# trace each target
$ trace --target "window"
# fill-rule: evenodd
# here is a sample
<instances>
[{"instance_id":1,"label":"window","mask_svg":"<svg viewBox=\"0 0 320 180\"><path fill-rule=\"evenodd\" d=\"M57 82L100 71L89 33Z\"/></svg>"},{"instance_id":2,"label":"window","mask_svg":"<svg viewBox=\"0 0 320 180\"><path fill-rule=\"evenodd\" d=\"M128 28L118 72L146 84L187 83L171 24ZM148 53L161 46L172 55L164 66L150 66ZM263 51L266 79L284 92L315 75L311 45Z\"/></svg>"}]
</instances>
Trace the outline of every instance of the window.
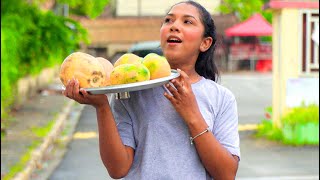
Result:
<instances>
[{"instance_id":1,"label":"window","mask_svg":"<svg viewBox=\"0 0 320 180\"><path fill-rule=\"evenodd\" d=\"M318 74L319 72L319 45L313 40L312 39L312 34L315 32L316 26L319 26L319 11L317 10L304 10L302 11L301 12L301 39L300 37L301 43L301 51L300 55L301 59L301 63L300 70L301 74L306 75Z\"/></svg>"}]
</instances>

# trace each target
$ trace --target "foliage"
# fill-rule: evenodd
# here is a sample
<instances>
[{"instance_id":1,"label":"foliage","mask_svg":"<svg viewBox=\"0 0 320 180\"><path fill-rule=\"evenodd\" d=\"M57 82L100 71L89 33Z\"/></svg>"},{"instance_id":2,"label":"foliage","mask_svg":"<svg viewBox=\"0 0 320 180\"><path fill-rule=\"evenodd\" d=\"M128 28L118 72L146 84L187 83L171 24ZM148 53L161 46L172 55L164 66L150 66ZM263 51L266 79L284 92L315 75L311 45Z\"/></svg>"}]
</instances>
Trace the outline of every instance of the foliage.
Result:
<instances>
[{"instance_id":1,"label":"foliage","mask_svg":"<svg viewBox=\"0 0 320 180\"><path fill-rule=\"evenodd\" d=\"M70 6L70 12L74 14L81 15L87 15L91 18L95 18L101 14L104 10L105 6L109 3L109 0L59 0L60 3L68 3Z\"/></svg>"},{"instance_id":2,"label":"foliage","mask_svg":"<svg viewBox=\"0 0 320 180\"><path fill-rule=\"evenodd\" d=\"M281 129L278 128L273 126L273 124L271 120L263 119L261 123L261 124L258 125L258 129L255 135L257 136L255 137L264 137L270 140L279 141L281 141L283 137L282 134Z\"/></svg>"},{"instance_id":3,"label":"foliage","mask_svg":"<svg viewBox=\"0 0 320 180\"><path fill-rule=\"evenodd\" d=\"M14 101L14 97L16 93L16 84L19 78L29 75L34 75L40 72L43 68L50 67L61 63L65 57L73 51L79 48L79 44L82 42L88 43L87 32L78 22L68 18L54 15L52 11L43 12L35 5L22 0L1 0L1 7L1 78L1 126L3 125L3 121L6 117L11 105Z\"/></svg>"},{"instance_id":4,"label":"foliage","mask_svg":"<svg viewBox=\"0 0 320 180\"><path fill-rule=\"evenodd\" d=\"M57 6L61 5L66 4L68 5L70 10L69 13L72 14L83 16L87 16L92 19L98 17L104 10L106 6L109 2L109 0L55 0L55 5ZM33 0L33 3L40 5L42 3L48 1L46 0Z\"/></svg>"},{"instance_id":5,"label":"foliage","mask_svg":"<svg viewBox=\"0 0 320 180\"><path fill-rule=\"evenodd\" d=\"M261 124L258 125L258 130L256 134L257 137L265 137L270 140L280 141L282 138L282 136L281 129L274 127L272 123L272 107L270 106L265 108L265 118L262 120Z\"/></svg>"},{"instance_id":6,"label":"foliage","mask_svg":"<svg viewBox=\"0 0 320 180\"><path fill-rule=\"evenodd\" d=\"M319 106L315 104L307 105L302 104L300 107L291 108L290 112L285 115L281 118L282 126L281 128L274 126L271 118L272 116L272 108L270 107L266 108L266 118L262 120L261 124L258 125L257 131L255 135L258 137L264 137L270 140L273 140L281 142L285 144L295 145L318 144L319 142L319 138L317 138L319 135Z\"/></svg>"},{"instance_id":7,"label":"foliage","mask_svg":"<svg viewBox=\"0 0 320 180\"><path fill-rule=\"evenodd\" d=\"M293 126L299 123L300 124L305 124L311 122L315 123L319 123L319 106L315 104L307 105L303 104L299 107L296 107L291 109L289 113L288 113L282 118L282 122L283 124L287 124L291 126Z\"/></svg>"},{"instance_id":8,"label":"foliage","mask_svg":"<svg viewBox=\"0 0 320 180\"><path fill-rule=\"evenodd\" d=\"M241 0L223 0L221 4L216 10L224 14L229 14L231 13L236 15L240 20L241 21L243 21L247 19L256 13L261 13L268 22L272 22L272 16L271 12L262 9L262 8L265 3L267 3L268 0L249 0L245 1Z\"/></svg>"}]
</instances>

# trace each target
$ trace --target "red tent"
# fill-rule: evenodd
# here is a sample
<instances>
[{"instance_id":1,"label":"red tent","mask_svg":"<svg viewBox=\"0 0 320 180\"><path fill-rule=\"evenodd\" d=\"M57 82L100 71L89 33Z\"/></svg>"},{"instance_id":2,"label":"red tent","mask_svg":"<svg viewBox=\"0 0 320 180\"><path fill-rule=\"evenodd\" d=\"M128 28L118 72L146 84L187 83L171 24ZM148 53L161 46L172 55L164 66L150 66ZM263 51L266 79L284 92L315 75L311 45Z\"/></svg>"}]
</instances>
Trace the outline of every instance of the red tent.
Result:
<instances>
[{"instance_id":1,"label":"red tent","mask_svg":"<svg viewBox=\"0 0 320 180\"><path fill-rule=\"evenodd\" d=\"M260 14L256 14L254 15L245 21L236 25L225 30L225 34L228 36L268 36L272 35L272 27L269 22L267 22Z\"/></svg>"}]
</instances>

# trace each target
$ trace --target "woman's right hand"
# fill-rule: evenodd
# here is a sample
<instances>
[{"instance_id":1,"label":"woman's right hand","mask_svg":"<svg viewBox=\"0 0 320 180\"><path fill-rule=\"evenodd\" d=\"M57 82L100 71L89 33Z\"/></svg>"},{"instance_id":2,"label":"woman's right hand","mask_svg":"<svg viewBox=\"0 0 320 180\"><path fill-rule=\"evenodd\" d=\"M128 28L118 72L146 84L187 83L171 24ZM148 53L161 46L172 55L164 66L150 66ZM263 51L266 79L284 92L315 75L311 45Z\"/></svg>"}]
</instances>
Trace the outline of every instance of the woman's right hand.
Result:
<instances>
[{"instance_id":1,"label":"woman's right hand","mask_svg":"<svg viewBox=\"0 0 320 180\"><path fill-rule=\"evenodd\" d=\"M67 97L76 101L81 104L86 104L94 106L96 108L102 107L108 105L108 99L106 95L105 94L93 95L90 94L82 88L80 90L78 80L74 79L71 79L68 83L64 91L63 90L63 95Z\"/></svg>"}]
</instances>

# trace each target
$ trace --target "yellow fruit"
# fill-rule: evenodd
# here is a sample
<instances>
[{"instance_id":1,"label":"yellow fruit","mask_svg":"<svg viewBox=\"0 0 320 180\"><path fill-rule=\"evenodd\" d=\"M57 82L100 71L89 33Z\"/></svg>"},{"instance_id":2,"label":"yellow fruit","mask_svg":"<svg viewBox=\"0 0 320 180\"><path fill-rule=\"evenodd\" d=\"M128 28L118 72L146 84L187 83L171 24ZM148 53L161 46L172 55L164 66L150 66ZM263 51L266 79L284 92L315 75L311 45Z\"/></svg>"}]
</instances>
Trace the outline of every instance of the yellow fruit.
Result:
<instances>
[{"instance_id":1,"label":"yellow fruit","mask_svg":"<svg viewBox=\"0 0 320 180\"><path fill-rule=\"evenodd\" d=\"M127 54L123 54L114 64L114 67L116 67L123 64L131 64L140 63L142 62L142 58L134 54L130 53L125 53Z\"/></svg>"},{"instance_id":2,"label":"yellow fruit","mask_svg":"<svg viewBox=\"0 0 320 180\"><path fill-rule=\"evenodd\" d=\"M114 67L110 61L104 58L100 57L96 57L96 60L97 58L102 65L103 65L105 73L105 82L104 86L106 86L110 85L110 75L112 71L114 68Z\"/></svg>"},{"instance_id":3,"label":"yellow fruit","mask_svg":"<svg viewBox=\"0 0 320 180\"><path fill-rule=\"evenodd\" d=\"M147 67L150 72L150 78L151 80L169 76L171 75L171 69L170 65L165 57L157 55L158 54L152 53L150 53L144 57L142 63L143 64Z\"/></svg>"},{"instance_id":4,"label":"yellow fruit","mask_svg":"<svg viewBox=\"0 0 320 180\"><path fill-rule=\"evenodd\" d=\"M74 52L64 59L63 63L61 64L59 76L62 83L66 86L69 80L73 78L78 79L80 88L97 87L101 87L105 85L106 83L106 73L103 66L98 59L95 58L95 57L85 53L79 52Z\"/></svg>"},{"instance_id":5,"label":"yellow fruit","mask_svg":"<svg viewBox=\"0 0 320 180\"><path fill-rule=\"evenodd\" d=\"M111 85L127 84L130 83L145 81L150 80L150 73L148 69L142 64L123 64L114 68L110 75L110 79Z\"/></svg>"}]
</instances>

